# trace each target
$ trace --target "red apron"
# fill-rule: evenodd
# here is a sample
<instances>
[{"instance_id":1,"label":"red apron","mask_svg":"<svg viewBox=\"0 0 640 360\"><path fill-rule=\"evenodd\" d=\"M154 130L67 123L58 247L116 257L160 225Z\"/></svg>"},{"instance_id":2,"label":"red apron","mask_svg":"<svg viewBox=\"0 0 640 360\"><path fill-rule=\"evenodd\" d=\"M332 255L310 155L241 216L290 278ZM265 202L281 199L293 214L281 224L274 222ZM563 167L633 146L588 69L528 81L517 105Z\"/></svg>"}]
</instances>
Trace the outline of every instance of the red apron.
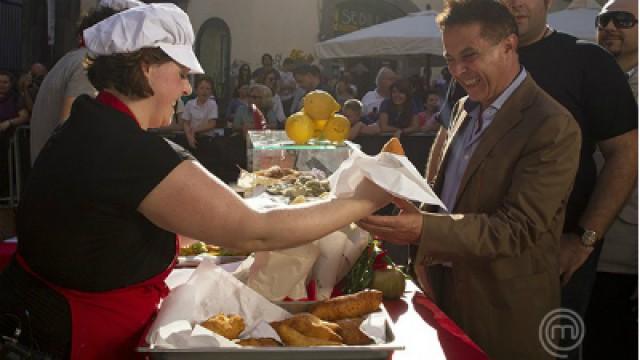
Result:
<instances>
[{"instance_id":1,"label":"red apron","mask_svg":"<svg viewBox=\"0 0 640 360\"><path fill-rule=\"evenodd\" d=\"M102 292L85 292L69 289L54 285L32 271L24 259L17 252L16 257L18 263L23 269L43 282L48 286L61 294L68 302L71 314L71 359L76 360L90 359L94 360L129 359L145 358L134 351L140 344L157 311L160 300L168 295L169 290L164 281L176 264L176 257L166 270L155 276L141 283L135 284L125 288ZM95 100L129 115L139 125L138 121L130 109L115 96L107 92L100 92ZM179 243L176 235L176 256L178 253Z\"/></svg>"},{"instance_id":2,"label":"red apron","mask_svg":"<svg viewBox=\"0 0 640 360\"><path fill-rule=\"evenodd\" d=\"M32 271L20 254L16 254L17 262L23 269L43 282L48 286L61 294L68 302L71 314L71 359L76 360L92 359L99 360L145 358L134 351L140 344L157 311L160 300L168 295L169 290L164 281L175 265L175 259L166 270L150 279L128 287L104 292L85 292L69 289L54 285Z\"/></svg>"}]
</instances>

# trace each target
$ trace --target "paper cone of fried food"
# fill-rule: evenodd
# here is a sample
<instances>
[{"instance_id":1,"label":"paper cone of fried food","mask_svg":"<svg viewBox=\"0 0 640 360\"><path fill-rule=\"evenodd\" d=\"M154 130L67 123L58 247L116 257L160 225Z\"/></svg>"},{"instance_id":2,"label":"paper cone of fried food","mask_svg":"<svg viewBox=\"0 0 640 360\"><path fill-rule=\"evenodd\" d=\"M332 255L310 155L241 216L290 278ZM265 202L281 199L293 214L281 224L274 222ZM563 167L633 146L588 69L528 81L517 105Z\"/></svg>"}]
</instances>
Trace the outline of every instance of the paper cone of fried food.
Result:
<instances>
[{"instance_id":1,"label":"paper cone of fried food","mask_svg":"<svg viewBox=\"0 0 640 360\"><path fill-rule=\"evenodd\" d=\"M403 148L398 138L397 137L393 137L382 147L381 152L387 152L399 155L405 155L404 149Z\"/></svg>"}]
</instances>

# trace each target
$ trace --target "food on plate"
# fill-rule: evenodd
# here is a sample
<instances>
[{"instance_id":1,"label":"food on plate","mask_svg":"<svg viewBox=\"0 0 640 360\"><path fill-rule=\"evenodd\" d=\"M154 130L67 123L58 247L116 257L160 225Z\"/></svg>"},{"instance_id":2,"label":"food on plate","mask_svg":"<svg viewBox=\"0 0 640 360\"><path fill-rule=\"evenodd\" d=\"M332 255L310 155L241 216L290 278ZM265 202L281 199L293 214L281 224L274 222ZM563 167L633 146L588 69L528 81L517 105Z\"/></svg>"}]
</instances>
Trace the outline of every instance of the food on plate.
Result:
<instances>
[{"instance_id":1,"label":"food on plate","mask_svg":"<svg viewBox=\"0 0 640 360\"><path fill-rule=\"evenodd\" d=\"M277 165L275 165L267 169L255 171L255 175L262 176L270 178L279 179L289 175L297 175L299 171L289 168L282 168Z\"/></svg>"},{"instance_id":2,"label":"food on plate","mask_svg":"<svg viewBox=\"0 0 640 360\"><path fill-rule=\"evenodd\" d=\"M243 346L262 347L280 347L283 345L276 340L271 338L249 338L245 339L241 339L234 341L239 345Z\"/></svg>"},{"instance_id":3,"label":"food on plate","mask_svg":"<svg viewBox=\"0 0 640 360\"><path fill-rule=\"evenodd\" d=\"M204 242L199 241L190 245L179 248L179 256L193 256L202 254L206 253L213 256L218 256L222 250L221 248L217 246L204 243Z\"/></svg>"},{"instance_id":4,"label":"food on plate","mask_svg":"<svg viewBox=\"0 0 640 360\"><path fill-rule=\"evenodd\" d=\"M284 320L271 323L272 327L277 330L277 328L283 324L288 326L305 336L337 342L342 342L342 338L336 333L337 325L328 326L328 323L309 313L299 313L289 318Z\"/></svg>"},{"instance_id":5,"label":"food on plate","mask_svg":"<svg viewBox=\"0 0 640 360\"><path fill-rule=\"evenodd\" d=\"M313 304L309 312L321 319L331 321L359 317L373 312L378 310L381 303L383 295L381 291L377 290L365 290L355 294L340 296Z\"/></svg>"},{"instance_id":6,"label":"food on plate","mask_svg":"<svg viewBox=\"0 0 640 360\"><path fill-rule=\"evenodd\" d=\"M360 330L360 325L364 320L363 316L359 318L355 318L339 320L337 321L338 329L338 333L342 338L343 343L347 345L368 345L373 343L373 340Z\"/></svg>"},{"instance_id":7,"label":"food on plate","mask_svg":"<svg viewBox=\"0 0 640 360\"><path fill-rule=\"evenodd\" d=\"M344 345L340 342L334 341L312 337L303 335L303 334L289 326L283 323L276 324L275 329L282 340L287 346L301 347L318 346L339 346Z\"/></svg>"},{"instance_id":8,"label":"food on plate","mask_svg":"<svg viewBox=\"0 0 640 360\"><path fill-rule=\"evenodd\" d=\"M238 315L226 315L222 313L218 313L201 323L200 325L230 340L236 339L245 328L244 320Z\"/></svg>"},{"instance_id":9,"label":"food on plate","mask_svg":"<svg viewBox=\"0 0 640 360\"><path fill-rule=\"evenodd\" d=\"M405 155L404 149L403 148L398 138L396 137L392 137L383 147L380 152L387 152L399 155Z\"/></svg>"},{"instance_id":10,"label":"food on plate","mask_svg":"<svg viewBox=\"0 0 640 360\"><path fill-rule=\"evenodd\" d=\"M397 267L390 267L388 268L375 270L373 273L373 279L369 287L382 291L384 299L399 299L404 293L406 280L404 274Z\"/></svg>"},{"instance_id":11,"label":"food on plate","mask_svg":"<svg viewBox=\"0 0 640 360\"><path fill-rule=\"evenodd\" d=\"M329 180L320 178L312 172L300 172L297 174L291 174L281 178L282 181L271 185L266 188L267 193L274 195L280 195L289 198L291 204L295 198L303 197L305 198L299 199L294 203L299 203L300 201L310 197L321 197L330 190Z\"/></svg>"}]
</instances>

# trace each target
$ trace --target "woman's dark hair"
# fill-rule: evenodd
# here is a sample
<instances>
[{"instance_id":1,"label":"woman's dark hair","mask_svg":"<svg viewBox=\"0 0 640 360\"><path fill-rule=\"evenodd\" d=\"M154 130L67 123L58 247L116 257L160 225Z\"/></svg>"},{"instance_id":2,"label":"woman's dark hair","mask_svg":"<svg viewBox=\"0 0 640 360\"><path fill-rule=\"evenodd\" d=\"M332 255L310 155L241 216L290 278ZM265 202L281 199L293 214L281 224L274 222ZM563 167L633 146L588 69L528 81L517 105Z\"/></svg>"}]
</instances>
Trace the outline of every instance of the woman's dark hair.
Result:
<instances>
[{"instance_id":1,"label":"woman's dark hair","mask_svg":"<svg viewBox=\"0 0 640 360\"><path fill-rule=\"evenodd\" d=\"M268 53L264 53L261 58L261 62L264 63L265 58L269 59L271 62L272 63L273 63L273 59L272 55Z\"/></svg>"},{"instance_id":2,"label":"woman's dark hair","mask_svg":"<svg viewBox=\"0 0 640 360\"><path fill-rule=\"evenodd\" d=\"M95 58L88 57L86 61L89 81L99 92L107 88L113 88L125 96L137 98L145 98L155 95L152 90L142 69L142 64L153 65L160 65L174 60L159 48L144 48L132 53L116 54L105 56L99 56Z\"/></svg>"},{"instance_id":3,"label":"woman's dark hair","mask_svg":"<svg viewBox=\"0 0 640 360\"><path fill-rule=\"evenodd\" d=\"M83 34L83 31L88 28L109 17L119 12L109 7L100 6L93 9L86 15L81 19L77 28L76 35L82 38Z\"/></svg>"},{"instance_id":4,"label":"woman's dark hair","mask_svg":"<svg viewBox=\"0 0 640 360\"><path fill-rule=\"evenodd\" d=\"M238 72L238 84L241 85L249 85L251 82L252 78L252 74L250 66L247 64L242 64L239 69Z\"/></svg>"},{"instance_id":5,"label":"woman's dark hair","mask_svg":"<svg viewBox=\"0 0 640 360\"><path fill-rule=\"evenodd\" d=\"M409 126L413 115L413 104L412 89L410 81L405 79L395 81L390 88L391 93L395 89L405 95L405 100L403 104L401 104L399 109L395 103L391 102L392 106L398 110L396 119L388 119L394 122L396 127L401 128L405 128Z\"/></svg>"},{"instance_id":6,"label":"woman's dark hair","mask_svg":"<svg viewBox=\"0 0 640 360\"><path fill-rule=\"evenodd\" d=\"M13 73L9 71L5 70L0 70L0 76L5 76L9 78L10 86L14 86L15 84L15 77Z\"/></svg>"},{"instance_id":7,"label":"woman's dark hair","mask_svg":"<svg viewBox=\"0 0 640 360\"><path fill-rule=\"evenodd\" d=\"M203 82L208 82L211 87L212 92L212 96L217 97L216 95L215 88L215 83L213 78L209 76L205 75L200 75L196 77L195 82L195 89Z\"/></svg>"},{"instance_id":8,"label":"woman's dark hair","mask_svg":"<svg viewBox=\"0 0 640 360\"><path fill-rule=\"evenodd\" d=\"M450 0L446 1L444 10L437 16L436 20L441 30L445 30L446 27L475 24L480 24L481 28L481 36L487 40L496 43L502 40L512 34L518 35L518 30L516 20L506 6L495 0Z\"/></svg>"}]
</instances>

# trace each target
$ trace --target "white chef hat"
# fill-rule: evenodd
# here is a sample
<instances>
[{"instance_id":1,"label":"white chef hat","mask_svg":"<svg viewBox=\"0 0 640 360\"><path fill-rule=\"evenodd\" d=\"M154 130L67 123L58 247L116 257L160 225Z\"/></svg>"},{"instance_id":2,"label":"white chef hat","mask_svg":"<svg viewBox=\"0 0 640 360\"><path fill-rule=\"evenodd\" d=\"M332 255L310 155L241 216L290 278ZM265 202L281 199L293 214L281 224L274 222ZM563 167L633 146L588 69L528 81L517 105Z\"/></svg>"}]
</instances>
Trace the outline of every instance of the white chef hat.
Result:
<instances>
[{"instance_id":1,"label":"white chef hat","mask_svg":"<svg viewBox=\"0 0 640 360\"><path fill-rule=\"evenodd\" d=\"M134 7L116 14L83 31L85 45L92 56L99 56L134 52L143 48L160 48L176 62L190 69L191 74L204 74L203 70L193 51L194 35L191 23L187 14L174 4L166 3L156 3Z\"/></svg>"},{"instance_id":2,"label":"white chef hat","mask_svg":"<svg viewBox=\"0 0 640 360\"><path fill-rule=\"evenodd\" d=\"M98 7L107 7L117 11L120 11L146 4L141 1L135 0L100 0Z\"/></svg>"}]
</instances>

